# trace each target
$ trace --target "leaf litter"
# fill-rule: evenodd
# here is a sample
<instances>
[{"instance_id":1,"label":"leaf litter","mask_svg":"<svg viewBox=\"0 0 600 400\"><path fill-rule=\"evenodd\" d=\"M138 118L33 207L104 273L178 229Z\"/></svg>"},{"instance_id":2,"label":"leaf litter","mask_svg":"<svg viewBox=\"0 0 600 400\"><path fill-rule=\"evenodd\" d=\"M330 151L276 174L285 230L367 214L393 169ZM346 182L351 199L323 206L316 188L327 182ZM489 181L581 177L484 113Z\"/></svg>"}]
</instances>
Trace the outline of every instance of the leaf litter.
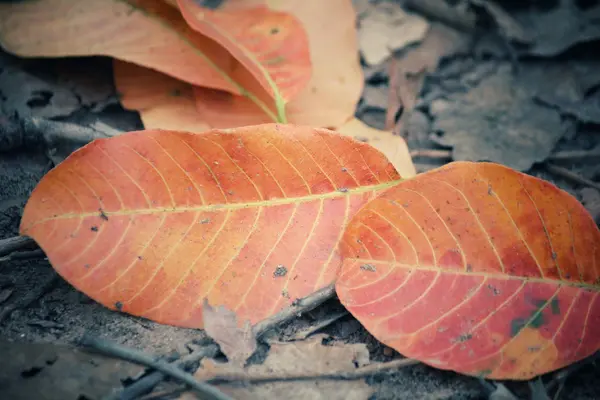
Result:
<instances>
[{"instance_id":1,"label":"leaf litter","mask_svg":"<svg viewBox=\"0 0 600 400\"><path fill-rule=\"evenodd\" d=\"M401 371L384 380L384 385L392 388L390 392L378 390L376 398L398 398L398 396L412 396L418 398L418 394L425 395L442 387L441 391L435 392L442 398L453 398L458 395L464 398L479 398L477 390L473 391L473 388L462 386L453 386L457 382L464 382L454 376L448 377L447 375L435 373L432 375L430 370L420 367L416 367L407 374ZM430 121L430 117L428 108L431 103L419 95L417 99L416 109L411 114L412 127L414 131L418 130L426 134L432 131L428 128ZM114 332L109 330L104 334L111 335L115 335L115 340L123 340L136 342L143 346L148 346L152 341L152 335L146 335L144 340L136 339L136 335L144 331L145 328L138 332L126 329ZM71 298L75 298L79 299L71 289L65 286L59 296L54 295L55 303L60 303L65 296L70 294ZM386 68L381 68L378 64L373 67L378 82L386 81ZM586 389L586 381L577 380L579 386L573 386L572 396L579 394L579 399ZM53 339L55 334L49 331L45 332L43 330L30 336L33 337L42 337ZM594 189L580 191L585 195L584 199L593 199L587 201L586 204L592 204L594 196ZM97 317L97 321L109 321L114 318L119 318L108 313L101 317ZM424 84L425 91L420 94L425 94L429 93L431 83L426 76ZM121 318L119 324L109 326L124 326L131 319L125 318ZM161 344L170 343L169 334L166 334L162 340L158 339ZM145 323L153 329L163 329L161 327L151 323ZM65 340L69 340L69 333L56 336L61 337ZM563 106L561 113L568 114L568 107ZM70 314L71 318L77 321L77 312ZM370 379L369 383L378 385L379 381ZM361 337L360 340L370 343L368 337ZM89 325L94 328L101 329L92 323L88 321ZM417 389L415 380L421 384L425 384ZM566 183L567 187L572 191L578 191ZM462 88L469 91L470 85L467 85ZM593 381L595 376L591 373L591 378L587 381ZM11 334L16 335L19 330L13 330ZM419 1L418 3L424 5L428 1ZM584 77L590 77L591 73L586 73ZM553 105L560 110L559 103ZM432 386L427 386L425 382L431 382ZM591 97L586 89L587 96L586 99ZM180 332L179 330L174 330L169 333ZM50 310L52 310L52 303L50 303ZM47 318L44 314L40 318ZM411 151L414 148L420 147L411 147ZM26 331L26 329L21 329L21 331ZM584 146L590 146L589 143ZM590 376L590 374L582 376ZM71 326L75 327L72 323Z\"/></svg>"}]
</instances>

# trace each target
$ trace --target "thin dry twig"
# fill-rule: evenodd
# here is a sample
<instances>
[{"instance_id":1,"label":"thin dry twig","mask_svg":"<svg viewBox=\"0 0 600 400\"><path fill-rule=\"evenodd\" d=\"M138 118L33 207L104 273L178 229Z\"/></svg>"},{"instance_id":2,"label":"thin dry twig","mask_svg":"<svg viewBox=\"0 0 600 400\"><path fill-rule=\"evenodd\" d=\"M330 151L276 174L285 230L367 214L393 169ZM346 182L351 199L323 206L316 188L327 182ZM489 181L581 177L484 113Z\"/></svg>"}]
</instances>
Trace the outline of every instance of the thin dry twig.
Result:
<instances>
[{"instance_id":1,"label":"thin dry twig","mask_svg":"<svg viewBox=\"0 0 600 400\"><path fill-rule=\"evenodd\" d=\"M546 163L545 168L550 172L554 174L562 177L576 183L586 186L592 187L600 191L600 183L595 182L585 178L565 168L561 167L551 164Z\"/></svg>"},{"instance_id":2,"label":"thin dry twig","mask_svg":"<svg viewBox=\"0 0 600 400\"><path fill-rule=\"evenodd\" d=\"M42 249L34 249L36 250L17 251L9 254L0 258L0 264L11 261L33 259L44 258L45 254Z\"/></svg>"},{"instance_id":3,"label":"thin dry twig","mask_svg":"<svg viewBox=\"0 0 600 400\"><path fill-rule=\"evenodd\" d=\"M378 373L391 371L413 365L419 364L419 361L412 359L404 358L382 363L378 363L372 364L352 370L336 371L324 373L316 373L312 372L291 374L287 373L259 372L233 372L218 374L207 379L207 381L227 381L262 382L282 381L305 380L323 379L332 380L352 380L364 378Z\"/></svg>"},{"instance_id":4,"label":"thin dry twig","mask_svg":"<svg viewBox=\"0 0 600 400\"><path fill-rule=\"evenodd\" d=\"M312 294L308 296L297 300L290 306L271 317L268 318L254 325L253 330L254 334L258 338L263 335L268 331L284 323L289 321L298 316L315 308L326 301L334 297L335 293L335 287L333 283Z\"/></svg>"},{"instance_id":5,"label":"thin dry twig","mask_svg":"<svg viewBox=\"0 0 600 400\"><path fill-rule=\"evenodd\" d=\"M80 341L81 345L92 349L106 355L118 358L155 369L188 385L203 397L200 398L211 400L233 400L232 398L207 383L196 380L192 375L183 371L176 366L156 359L138 350L132 349L104 340L85 334Z\"/></svg>"},{"instance_id":6,"label":"thin dry twig","mask_svg":"<svg viewBox=\"0 0 600 400\"><path fill-rule=\"evenodd\" d=\"M291 340L301 340L305 339L309 336L321 329L330 325L338 320L343 317L349 315L348 311L345 310L329 316L328 316L315 324L312 325L303 330L301 330L295 333Z\"/></svg>"},{"instance_id":7,"label":"thin dry twig","mask_svg":"<svg viewBox=\"0 0 600 400\"><path fill-rule=\"evenodd\" d=\"M14 312L15 310L24 308L28 306L40 298L50 290L55 284L58 280L58 274L52 270L51 276L46 282L32 290L26 294L22 296L16 301L4 307L0 312L0 324Z\"/></svg>"},{"instance_id":8,"label":"thin dry twig","mask_svg":"<svg viewBox=\"0 0 600 400\"><path fill-rule=\"evenodd\" d=\"M159 371L155 371L140 379L134 383L104 400L133 400L138 398L144 394L148 393L167 376ZM188 365L199 361L206 357L214 357L219 351L219 347L214 344L196 349L191 353L180 358L171 363L178 368L184 368Z\"/></svg>"},{"instance_id":9,"label":"thin dry twig","mask_svg":"<svg viewBox=\"0 0 600 400\"><path fill-rule=\"evenodd\" d=\"M12 237L5 239L0 240L0 257L7 255L13 252L33 247L36 245L32 238L20 236L15 236L17 237Z\"/></svg>"}]
</instances>

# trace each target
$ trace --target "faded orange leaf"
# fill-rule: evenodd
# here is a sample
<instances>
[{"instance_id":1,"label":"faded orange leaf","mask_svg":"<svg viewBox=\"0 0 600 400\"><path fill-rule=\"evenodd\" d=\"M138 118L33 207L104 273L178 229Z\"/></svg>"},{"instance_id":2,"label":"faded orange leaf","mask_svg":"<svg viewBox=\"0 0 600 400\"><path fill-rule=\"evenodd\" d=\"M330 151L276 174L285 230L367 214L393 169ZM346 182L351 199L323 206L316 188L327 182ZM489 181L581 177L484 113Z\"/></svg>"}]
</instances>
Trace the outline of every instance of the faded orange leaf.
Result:
<instances>
[{"instance_id":1,"label":"faded orange leaf","mask_svg":"<svg viewBox=\"0 0 600 400\"><path fill-rule=\"evenodd\" d=\"M569 365L600 350L600 231L589 214L575 198L547 182L497 164L487 163L455 162L404 181L383 193L360 210L347 227L340 248L344 262L336 287L341 302L376 338L408 357L419 360L434 367L492 379L527 379Z\"/></svg>"},{"instance_id":2,"label":"faded orange leaf","mask_svg":"<svg viewBox=\"0 0 600 400\"><path fill-rule=\"evenodd\" d=\"M286 125L269 124L221 131L214 130L198 134L155 130L126 133L109 139L97 140L76 151L43 178L33 192L24 210L20 233L31 237L39 244L58 273L74 286L107 307L167 324L202 328L202 305L205 298L214 306L222 305L236 313L239 321L257 322L287 307L294 301L332 283L342 263L337 248L344 226L354 213L379 191L397 183L399 176L383 155L373 148L328 130Z\"/></svg>"}]
</instances>

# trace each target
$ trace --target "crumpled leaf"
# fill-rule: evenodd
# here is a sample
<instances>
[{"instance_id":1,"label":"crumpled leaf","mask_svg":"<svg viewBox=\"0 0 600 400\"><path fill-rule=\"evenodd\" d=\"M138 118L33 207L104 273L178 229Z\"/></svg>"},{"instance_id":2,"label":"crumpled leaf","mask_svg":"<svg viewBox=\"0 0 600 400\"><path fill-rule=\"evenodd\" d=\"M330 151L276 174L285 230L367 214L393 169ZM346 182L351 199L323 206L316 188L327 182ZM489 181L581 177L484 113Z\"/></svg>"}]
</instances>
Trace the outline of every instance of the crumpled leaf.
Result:
<instances>
[{"instance_id":1,"label":"crumpled leaf","mask_svg":"<svg viewBox=\"0 0 600 400\"><path fill-rule=\"evenodd\" d=\"M382 193L358 212L347 226L340 248L344 261L335 287L340 301L374 337L408 357L438 368L490 379L525 380L567 366L600 350L600 231L585 208L571 195L550 183L497 164L487 163L454 162L404 181Z\"/></svg>"},{"instance_id":2,"label":"crumpled leaf","mask_svg":"<svg viewBox=\"0 0 600 400\"><path fill-rule=\"evenodd\" d=\"M312 376L316 374L331 374L338 371L345 372L369 364L369 351L364 343L349 344L334 343L326 346L321 343L326 335L316 335L303 341L276 343L272 343L267 357L263 363L251 365L244 369L225 363L217 363L212 360L203 360L201 368L196 372L195 377L202 380L211 379L217 376L230 376L234 374L242 380L254 377L277 378L283 381L264 383L242 387L221 386L220 390L237 399L274 399L307 400L311 399L334 400L362 400L368 398L375 391L363 380L336 381L332 380L312 380L284 381L285 377ZM186 400L193 398L191 393L186 393L179 399Z\"/></svg>"},{"instance_id":3,"label":"crumpled leaf","mask_svg":"<svg viewBox=\"0 0 600 400\"><path fill-rule=\"evenodd\" d=\"M222 305L215 307L210 306L206 298L203 304L203 320L205 332L219 344L221 350L228 360L230 364L239 367L243 367L247 359L254 353L257 348L257 342L250 323L246 321L241 328L238 323L236 314Z\"/></svg>"},{"instance_id":4,"label":"crumpled leaf","mask_svg":"<svg viewBox=\"0 0 600 400\"><path fill-rule=\"evenodd\" d=\"M494 74L485 78L475 87L465 93L457 93L451 96L451 101L437 100L432 103L431 112L434 118L433 130L445 133L436 140L440 145L453 147L452 158L457 161L489 161L496 162L521 171L528 170L534 163L543 161L549 156L564 133L560 115L556 110L540 105L532 100L534 94L526 90L518 79L513 76L509 65L501 65Z\"/></svg>"},{"instance_id":5,"label":"crumpled leaf","mask_svg":"<svg viewBox=\"0 0 600 400\"><path fill-rule=\"evenodd\" d=\"M600 3L584 8L580 8L577 1L562 0L555 2L556 6L547 11L537 9L533 11L527 8L523 11L514 14L515 19L532 34L533 44L521 50L520 53L544 57L553 57L565 51L576 44L600 39L600 25L597 20L600 16Z\"/></svg>"},{"instance_id":6,"label":"crumpled leaf","mask_svg":"<svg viewBox=\"0 0 600 400\"><path fill-rule=\"evenodd\" d=\"M192 88L189 84L158 72L126 62L114 60L113 65L115 85L120 95L121 102L124 108L138 111L141 119L146 129L162 129L195 132L203 132L211 128L198 113Z\"/></svg>"},{"instance_id":7,"label":"crumpled leaf","mask_svg":"<svg viewBox=\"0 0 600 400\"><path fill-rule=\"evenodd\" d=\"M420 41L426 35L429 25L427 21L419 15L405 12L399 5L395 3L381 2L369 8L366 12L361 15L358 33L359 37L359 45L360 51L367 65L376 65L386 60L394 51L399 50L409 45Z\"/></svg>"},{"instance_id":8,"label":"crumpled leaf","mask_svg":"<svg viewBox=\"0 0 600 400\"><path fill-rule=\"evenodd\" d=\"M254 324L291 305L293 301L331 284L341 266L337 246L344 225L355 212L381 190L397 183L400 177L388 160L376 149L329 130L290 125L267 124L227 130L213 130L197 134L174 131L138 131L92 142L77 151L43 177L31 195L22 215L20 233L32 237L44 251L53 267L71 284L108 308L147 318L165 324L198 328L203 326L202 303L206 297L212 305L223 305L237 314L240 321Z\"/></svg>"},{"instance_id":9,"label":"crumpled leaf","mask_svg":"<svg viewBox=\"0 0 600 400\"><path fill-rule=\"evenodd\" d=\"M405 180L416 175L416 170L411 157L406 143L403 138L388 131L384 131L373 128L367 125L358 119L354 118L338 129L337 132L363 142L365 142L381 151Z\"/></svg>"}]
</instances>

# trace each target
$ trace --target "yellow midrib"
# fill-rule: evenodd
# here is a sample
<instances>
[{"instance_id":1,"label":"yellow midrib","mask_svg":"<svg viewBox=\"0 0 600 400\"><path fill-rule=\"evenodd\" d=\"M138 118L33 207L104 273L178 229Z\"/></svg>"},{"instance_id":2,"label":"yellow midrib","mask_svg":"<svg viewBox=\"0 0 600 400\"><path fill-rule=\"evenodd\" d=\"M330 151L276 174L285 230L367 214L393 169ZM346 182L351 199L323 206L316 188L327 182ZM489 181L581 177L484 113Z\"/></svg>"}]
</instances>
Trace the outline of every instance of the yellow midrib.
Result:
<instances>
[{"instance_id":1,"label":"yellow midrib","mask_svg":"<svg viewBox=\"0 0 600 400\"><path fill-rule=\"evenodd\" d=\"M421 271L439 272L456 275L467 276L477 276L494 279L505 280L510 279L534 283L538 283L562 285L574 287L578 287L584 289L590 289L596 291L600 291L600 286L582 282L576 282L556 279L542 278L527 277L498 273L481 272L447 269L440 267L409 264L399 263L391 261L356 258L349 258L346 260L357 262L363 264L389 264L394 268L409 269Z\"/></svg>"},{"instance_id":2,"label":"yellow midrib","mask_svg":"<svg viewBox=\"0 0 600 400\"><path fill-rule=\"evenodd\" d=\"M304 203L319 200L345 197L368 192L384 190L394 186L403 180L396 180L375 185L363 186L345 190L341 188L335 191L319 194L313 194L300 197L275 198L267 200L262 200L249 202L212 204L193 206L183 206L128 209L114 211L102 210L107 217L113 216L143 214L168 213L195 212L207 212L223 210L232 210L263 207L270 207L282 205ZM91 212L57 214L51 217L36 221L35 224L58 219L82 218L90 216L98 216L100 212L96 209Z\"/></svg>"}]
</instances>

